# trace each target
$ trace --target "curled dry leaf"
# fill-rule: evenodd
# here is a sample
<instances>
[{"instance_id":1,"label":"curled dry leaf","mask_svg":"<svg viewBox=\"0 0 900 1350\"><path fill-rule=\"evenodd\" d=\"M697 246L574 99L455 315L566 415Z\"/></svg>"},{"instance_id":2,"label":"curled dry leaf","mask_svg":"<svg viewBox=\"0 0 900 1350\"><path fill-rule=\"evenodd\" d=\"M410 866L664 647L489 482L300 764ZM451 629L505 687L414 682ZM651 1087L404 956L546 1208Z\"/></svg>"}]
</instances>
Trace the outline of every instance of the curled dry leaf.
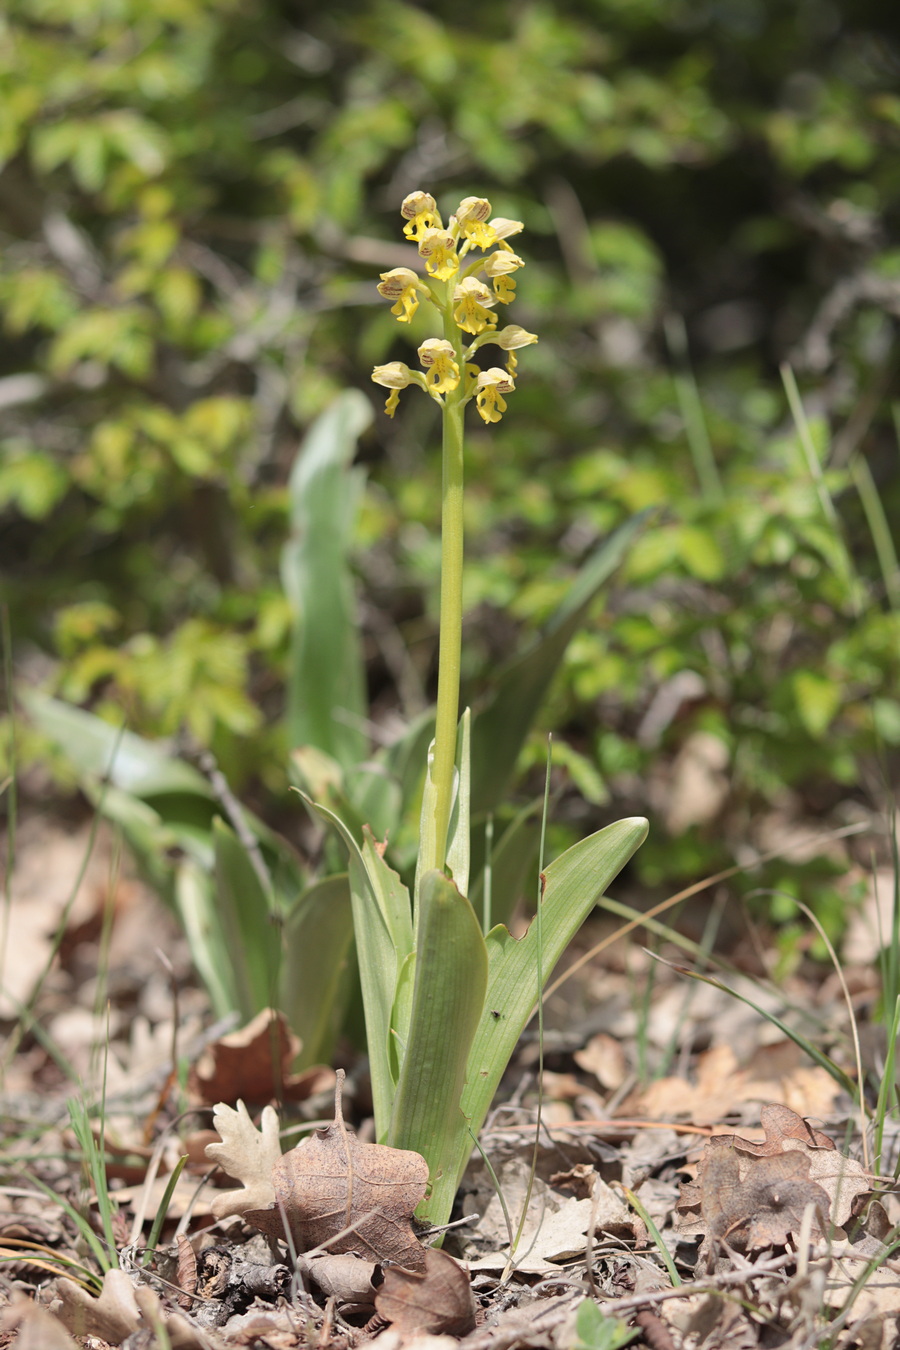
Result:
<instances>
[{"instance_id":1,"label":"curled dry leaf","mask_svg":"<svg viewBox=\"0 0 900 1350\"><path fill-rule=\"evenodd\" d=\"M323 1245L333 1253L352 1252L369 1260L392 1261L414 1270L424 1270L424 1250L410 1225L413 1212L425 1194L428 1178L428 1163L416 1152L360 1142L348 1129L343 1119L340 1099L344 1073L338 1073L334 1123L316 1131L277 1161L272 1175L275 1203L270 1209L243 1210L244 1218L277 1240L284 1237L284 1221L288 1223L296 1250L303 1252Z\"/></svg>"},{"instance_id":2,"label":"curled dry leaf","mask_svg":"<svg viewBox=\"0 0 900 1350\"><path fill-rule=\"evenodd\" d=\"M422 1332L438 1335L465 1336L475 1329L475 1304L468 1273L464 1267L447 1254L437 1249L430 1249L425 1252L424 1271L414 1271L394 1266L387 1267L384 1272L384 1281L375 1298L375 1305L378 1315L406 1336Z\"/></svg>"},{"instance_id":3,"label":"curled dry leaf","mask_svg":"<svg viewBox=\"0 0 900 1350\"><path fill-rule=\"evenodd\" d=\"M314 1092L330 1090L334 1083L334 1070L324 1066L315 1066L298 1075L291 1075L290 1068L301 1048L301 1043L291 1030L284 1014L273 1009L264 1009L244 1027L223 1037L209 1045L191 1071L190 1087L205 1102L234 1102L239 1098L252 1103L268 1102L273 1098L292 1101L304 1100Z\"/></svg>"},{"instance_id":4,"label":"curled dry leaf","mask_svg":"<svg viewBox=\"0 0 900 1350\"><path fill-rule=\"evenodd\" d=\"M322 1252L307 1259L299 1255L297 1265L299 1270L310 1277L326 1297L334 1297L340 1306L351 1304L361 1307L374 1307L376 1291L372 1283L377 1263L363 1260L351 1253L333 1254Z\"/></svg>"},{"instance_id":5,"label":"curled dry leaf","mask_svg":"<svg viewBox=\"0 0 900 1350\"><path fill-rule=\"evenodd\" d=\"M237 1111L221 1102L215 1107L213 1122L221 1137L221 1142L206 1145L208 1159L216 1163L230 1176L242 1183L242 1188L221 1193L211 1201L211 1210L217 1219L245 1213L274 1203L273 1169L281 1158L278 1115L270 1105L263 1109L260 1131L256 1129L243 1102L238 1100Z\"/></svg>"}]
</instances>

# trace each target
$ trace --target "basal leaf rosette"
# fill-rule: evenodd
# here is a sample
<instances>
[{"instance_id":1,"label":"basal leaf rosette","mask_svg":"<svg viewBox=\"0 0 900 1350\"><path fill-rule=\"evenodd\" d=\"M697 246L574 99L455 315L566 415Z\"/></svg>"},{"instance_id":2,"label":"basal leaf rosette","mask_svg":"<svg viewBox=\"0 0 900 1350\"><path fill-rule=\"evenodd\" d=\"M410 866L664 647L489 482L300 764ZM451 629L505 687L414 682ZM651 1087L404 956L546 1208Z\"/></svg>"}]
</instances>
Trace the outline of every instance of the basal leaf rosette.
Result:
<instances>
[{"instance_id":1,"label":"basal leaf rosette","mask_svg":"<svg viewBox=\"0 0 900 1350\"><path fill-rule=\"evenodd\" d=\"M433 195L419 190L408 195L401 206L405 238L416 244L424 269L424 276L410 268L395 268L382 274L377 290L391 302L391 312L400 323L410 323L424 298L442 317L443 337L428 338L418 348L421 373L397 361L374 367L373 381L391 390L384 409L393 418L401 390L415 383L444 408L451 403L461 407L475 397L477 411L486 424L499 421L507 407L504 395L514 391L517 365L515 351L539 339L514 323L499 328L497 307L510 305L516 294L515 274L525 263L506 241L524 228L521 221L491 216L491 204L486 198L466 197L445 226ZM472 358L485 344L498 345L507 355L506 366L483 369Z\"/></svg>"}]
</instances>

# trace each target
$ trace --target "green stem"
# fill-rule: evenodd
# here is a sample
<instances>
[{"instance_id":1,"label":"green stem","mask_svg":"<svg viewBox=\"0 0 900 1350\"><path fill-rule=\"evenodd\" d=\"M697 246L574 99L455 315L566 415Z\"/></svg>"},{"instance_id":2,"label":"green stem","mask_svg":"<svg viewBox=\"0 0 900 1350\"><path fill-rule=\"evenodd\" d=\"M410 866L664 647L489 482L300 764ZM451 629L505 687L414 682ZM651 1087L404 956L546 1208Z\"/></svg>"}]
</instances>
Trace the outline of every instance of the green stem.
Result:
<instances>
[{"instance_id":1,"label":"green stem","mask_svg":"<svg viewBox=\"0 0 900 1350\"><path fill-rule=\"evenodd\" d=\"M438 688L432 780L435 789L434 830L436 856L433 866L444 867L452 802L456 752L461 658L463 549L464 545L463 506L463 434L464 408L460 398L447 395L443 415L442 521L439 658ZM460 368L464 378L464 366L460 349ZM461 347L457 330L454 345Z\"/></svg>"}]
</instances>

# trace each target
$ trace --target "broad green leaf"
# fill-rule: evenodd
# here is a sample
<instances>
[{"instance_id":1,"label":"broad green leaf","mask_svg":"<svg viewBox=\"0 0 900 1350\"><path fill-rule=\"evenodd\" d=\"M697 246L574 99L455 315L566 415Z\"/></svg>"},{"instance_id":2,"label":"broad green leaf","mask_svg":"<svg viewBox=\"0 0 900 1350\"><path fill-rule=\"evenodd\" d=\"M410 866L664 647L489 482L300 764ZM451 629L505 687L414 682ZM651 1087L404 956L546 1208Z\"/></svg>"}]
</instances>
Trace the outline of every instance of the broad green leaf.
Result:
<instances>
[{"instance_id":1,"label":"broad green leaf","mask_svg":"<svg viewBox=\"0 0 900 1350\"><path fill-rule=\"evenodd\" d=\"M413 948L412 918L408 891L380 855L369 833L365 832L362 850L345 822L329 809L304 798L311 809L335 831L346 847L349 857L349 878L354 929L364 1008L377 1137L381 1139L388 1129L394 1092L396 1059L392 1060L390 1048L392 1019L400 967Z\"/></svg>"},{"instance_id":2,"label":"broad green leaf","mask_svg":"<svg viewBox=\"0 0 900 1350\"><path fill-rule=\"evenodd\" d=\"M215 818L213 825L217 913L233 976L238 1009L247 1021L263 1008L274 1006L277 1000L281 954L281 931L274 921L270 897L266 892L241 841L221 819Z\"/></svg>"},{"instance_id":3,"label":"broad green leaf","mask_svg":"<svg viewBox=\"0 0 900 1350\"><path fill-rule=\"evenodd\" d=\"M477 1136L517 1041L538 1002L538 925L534 920L523 938L515 940L504 926L497 926L488 934L489 978L485 1005L469 1058L466 1087L462 1100L462 1111ZM648 835L647 820L635 816L614 823L570 848L545 870L541 906L541 973L545 984L564 950L610 883ZM459 1176L469 1155L464 1132L459 1136Z\"/></svg>"},{"instance_id":4,"label":"broad green leaf","mask_svg":"<svg viewBox=\"0 0 900 1350\"><path fill-rule=\"evenodd\" d=\"M298 454L290 478L291 536L282 553L282 583L295 612L288 693L288 721L291 746L311 745L325 751L346 768L362 759L367 751L365 686L352 577L348 562L357 507L363 481L362 471L350 468L358 437L372 419L370 403L359 391L346 391L314 422Z\"/></svg>"},{"instance_id":5,"label":"broad green leaf","mask_svg":"<svg viewBox=\"0 0 900 1350\"><path fill-rule=\"evenodd\" d=\"M626 523L589 559L542 637L532 648L500 674L488 705L474 717L472 732L472 813L477 816L492 811L502 799L522 746L571 638L582 623L599 590L620 563L629 545L646 517L645 512Z\"/></svg>"},{"instance_id":6,"label":"broad green leaf","mask_svg":"<svg viewBox=\"0 0 900 1350\"><path fill-rule=\"evenodd\" d=\"M107 776L114 785L139 797L148 797L164 793L193 793L208 799L213 799L213 793L205 778L188 764L168 754L165 747L118 728L83 710L34 692L23 694L23 700L34 723L63 749L82 773L101 778Z\"/></svg>"},{"instance_id":7,"label":"broad green leaf","mask_svg":"<svg viewBox=\"0 0 900 1350\"><path fill-rule=\"evenodd\" d=\"M349 881L345 873L318 881L301 894L287 916L284 927L284 955L281 976L281 1000L279 1005L303 1043L295 1067L301 1069L330 1059L346 1006L349 959L353 941L353 922Z\"/></svg>"},{"instance_id":8,"label":"broad green leaf","mask_svg":"<svg viewBox=\"0 0 900 1350\"><path fill-rule=\"evenodd\" d=\"M479 922L469 901L443 873L433 869L422 878L416 945L415 977L408 1040L395 1096L388 1141L392 1147L416 1150L429 1162L431 1193L419 1206L417 1216L427 1222L446 1222L458 1182L460 1138L467 1134L460 1103L465 1082L467 1057L482 1012L487 984L487 953Z\"/></svg>"}]
</instances>

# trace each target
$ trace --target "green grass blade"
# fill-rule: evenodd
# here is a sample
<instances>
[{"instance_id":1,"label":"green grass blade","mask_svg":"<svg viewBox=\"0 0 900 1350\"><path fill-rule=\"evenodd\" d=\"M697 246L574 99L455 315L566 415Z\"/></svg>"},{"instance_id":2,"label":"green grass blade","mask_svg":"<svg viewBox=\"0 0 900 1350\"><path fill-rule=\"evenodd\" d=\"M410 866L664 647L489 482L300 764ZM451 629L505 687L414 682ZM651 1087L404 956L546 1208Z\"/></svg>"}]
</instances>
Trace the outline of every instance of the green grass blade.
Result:
<instances>
[{"instance_id":1,"label":"green grass blade","mask_svg":"<svg viewBox=\"0 0 900 1350\"><path fill-rule=\"evenodd\" d=\"M533 922L525 936L517 940L501 925L488 934L489 978L485 1007L471 1050L462 1110L476 1133L480 1130L504 1070L536 1005L535 986L537 927ZM543 977L549 978L563 951L607 887L647 836L648 821L636 816L615 823L574 845L545 870L542 899Z\"/></svg>"},{"instance_id":2,"label":"green grass blade","mask_svg":"<svg viewBox=\"0 0 900 1350\"><path fill-rule=\"evenodd\" d=\"M357 390L344 391L313 424L300 449L290 476L291 536L282 553L282 580L295 614L288 691L288 727L291 746L313 745L329 753L346 769L367 754L365 683L352 576L349 565L354 523L364 479L362 471L350 468L358 437L373 419L369 401Z\"/></svg>"},{"instance_id":3,"label":"green grass blade","mask_svg":"<svg viewBox=\"0 0 900 1350\"><path fill-rule=\"evenodd\" d=\"M861 1088L856 1085L850 1077L810 1040L792 1028L775 1014L763 1008L741 993L709 975L680 966L653 953L649 953L657 960L684 975L707 984L733 997L743 1003L780 1030L833 1078L850 1096L853 1101L858 1101Z\"/></svg>"},{"instance_id":4,"label":"green grass blade","mask_svg":"<svg viewBox=\"0 0 900 1350\"><path fill-rule=\"evenodd\" d=\"M349 880L345 873L323 879L310 887L300 896L288 915L284 930L285 947L281 979L281 1007L302 1042L302 1050L294 1067L300 1069L329 1061L345 1008L348 989L348 962L353 940L353 924Z\"/></svg>"},{"instance_id":5,"label":"green grass blade","mask_svg":"<svg viewBox=\"0 0 900 1350\"><path fill-rule=\"evenodd\" d=\"M408 1042L396 1091L388 1142L394 1147L416 1150L428 1160L432 1190L416 1211L420 1219L438 1225L447 1221L456 1191L461 1155L468 1156L468 1124L460 1108L470 1046L482 1013L487 982L487 952L475 911L453 882L436 869L424 875L420 889L420 909L416 948L416 966Z\"/></svg>"}]
</instances>

